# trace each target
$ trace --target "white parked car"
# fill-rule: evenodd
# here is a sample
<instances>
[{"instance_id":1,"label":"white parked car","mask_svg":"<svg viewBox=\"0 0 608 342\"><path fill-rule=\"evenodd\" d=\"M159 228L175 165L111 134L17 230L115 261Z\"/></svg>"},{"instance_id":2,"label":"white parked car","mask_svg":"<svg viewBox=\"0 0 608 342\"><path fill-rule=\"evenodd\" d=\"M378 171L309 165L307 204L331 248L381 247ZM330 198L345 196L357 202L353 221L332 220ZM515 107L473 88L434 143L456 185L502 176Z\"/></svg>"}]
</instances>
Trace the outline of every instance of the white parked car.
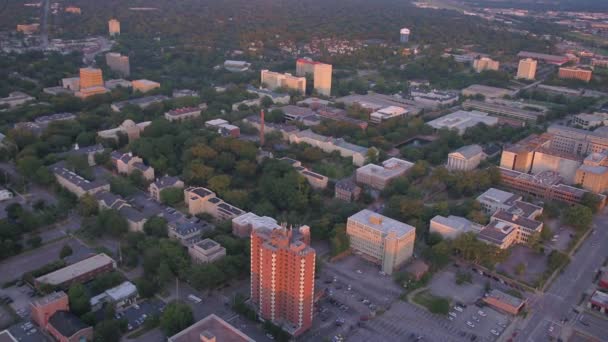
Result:
<instances>
[{"instance_id":1,"label":"white parked car","mask_svg":"<svg viewBox=\"0 0 608 342\"><path fill-rule=\"evenodd\" d=\"M485 317L488 315L482 310L479 310L478 313L480 316Z\"/></svg>"},{"instance_id":2,"label":"white parked car","mask_svg":"<svg viewBox=\"0 0 608 342\"><path fill-rule=\"evenodd\" d=\"M472 322L468 321L467 322L466 324L471 328L474 328L475 326Z\"/></svg>"},{"instance_id":3,"label":"white parked car","mask_svg":"<svg viewBox=\"0 0 608 342\"><path fill-rule=\"evenodd\" d=\"M498 336L501 334L497 331L493 329L492 328L491 332L493 335Z\"/></svg>"},{"instance_id":4,"label":"white parked car","mask_svg":"<svg viewBox=\"0 0 608 342\"><path fill-rule=\"evenodd\" d=\"M459 306L454 306L454 310L458 311L459 312L463 312L463 308Z\"/></svg>"},{"instance_id":5,"label":"white parked car","mask_svg":"<svg viewBox=\"0 0 608 342\"><path fill-rule=\"evenodd\" d=\"M453 317L457 317L457 314L455 312L451 311L450 313L449 311L449 316Z\"/></svg>"}]
</instances>

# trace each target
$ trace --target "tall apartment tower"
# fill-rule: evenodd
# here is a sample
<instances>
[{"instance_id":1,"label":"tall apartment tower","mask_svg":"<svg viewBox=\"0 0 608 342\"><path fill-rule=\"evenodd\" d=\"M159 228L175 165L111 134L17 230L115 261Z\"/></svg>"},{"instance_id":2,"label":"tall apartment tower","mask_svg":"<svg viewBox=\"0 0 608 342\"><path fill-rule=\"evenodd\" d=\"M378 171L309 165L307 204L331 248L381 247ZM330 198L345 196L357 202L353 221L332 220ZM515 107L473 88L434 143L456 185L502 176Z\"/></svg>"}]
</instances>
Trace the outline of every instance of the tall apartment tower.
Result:
<instances>
[{"instance_id":1,"label":"tall apartment tower","mask_svg":"<svg viewBox=\"0 0 608 342\"><path fill-rule=\"evenodd\" d=\"M128 56L123 56L119 53L111 52L106 54L106 63L111 70L116 72L123 76L129 76L130 72L130 65Z\"/></svg>"},{"instance_id":2,"label":"tall apartment tower","mask_svg":"<svg viewBox=\"0 0 608 342\"><path fill-rule=\"evenodd\" d=\"M473 65L475 71L479 73L486 70L492 70L497 71L499 68L500 63L487 57L482 57L474 60Z\"/></svg>"},{"instance_id":3,"label":"tall apartment tower","mask_svg":"<svg viewBox=\"0 0 608 342\"><path fill-rule=\"evenodd\" d=\"M519 64L516 78L519 79L534 80L535 78L536 71L537 67L537 61L533 59L529 58L519 60Z\"/></svg>"},{"instance_id":4,"label":"tall apartment tower","mask_svg":"<svg viewBox=\"0 0 608 342\"><path fill-rule=\"evenodd\" d=\"M80 89L84 88L97 87L99 86L104 87L104 83L101 69L86 67L88 68L80 68Z\"/></svg>"},{"instance_id":5,"label":"tall apartment tower","mask_svg":"<svg viewBox=\"0 0 608 342\"><path fill-rule=\"evenodd\" d=\"M313 312L315 261L315 250L309 246L310 236L310 228L306 225L297 230L284 227L278 228L263 228L253 229L251 233L251 302L257 309L260 316L265 320L269 320L278 325L293 336L298 336L311 327Z\"/></svg>"},{"instance_id":6,"label":"tall apartment tower","mask_svg":"<svg viewBox=\"0 0 608 342\"><path fill-rule=\"evenodd\" d=\"M112 19L108 21L109 31L110 36L120 35L120 23L119 21L115 19Z\"/></svg>"},{"instance_id":7,"label":"tall apartment tower","mask_svg":"<svg viewBox=\"0 0 608 342\"><path fill-rule=\"evenodd\" d=\"M333 68L331 64L327 64L313 61L307 58L301 58L296 61L296 76L304 77L307 73L313 75L314 89L320 94L326 96L331 96L332 74Z\"/></svg>"},{"instance_id":8,"label":"tall apartment tower","mask_svg":"<svg viewBox=\"0 0 608 342\"><path fill-rule=\"evenodd\" d=\"M400 42L403 43L407 43L409 42L410 30L407 28L402 28L400 31Z\"/></svg>"}]
</instances>

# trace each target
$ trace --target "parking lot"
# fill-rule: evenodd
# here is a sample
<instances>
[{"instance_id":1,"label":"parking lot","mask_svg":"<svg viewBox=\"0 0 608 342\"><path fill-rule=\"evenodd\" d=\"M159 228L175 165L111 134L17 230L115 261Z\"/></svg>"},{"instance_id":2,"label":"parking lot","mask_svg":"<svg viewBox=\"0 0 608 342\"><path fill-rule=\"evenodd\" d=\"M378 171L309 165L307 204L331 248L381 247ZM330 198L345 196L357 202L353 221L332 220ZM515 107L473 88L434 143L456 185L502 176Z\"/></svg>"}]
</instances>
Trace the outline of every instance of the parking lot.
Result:
<instances>
[{"instance_id":1,"label":"parking lot","mask_svg":"<svg viewBox=\"0 0 608 342\"><path fill-rule=\"evenodd\" d=\"M477 336L485 341L492 341L498 338L510 323L509 317L487 306L467 305L466 307L458 306L452 306L451 310L448 316L448 320L460 331L466 331Z\"/></svg>"},{"instance_id":2,"label":"parking lot","mask_svg":"<svg viewBox=\"0 0 608 342\"><path fill-rule=\"evenodd\" d=\"M38 326L28 319L27 321L22 321L8 328L9 332L20 342L43 342L50 341L40 330Z\"/></svg>"},{"instance_id":3,"label":"parking lot","mask_svg":"<svg viewBox=\"0 0 608 342\"><path fill-rule=\"evenodd\" d=\"M160 315L164 309L165 305L163 302L157 299L149 299L151 300L144 301L130 307L123 311L116 314L116 319L122 318L126 319L128 323L128 330L130 331L138 329L144 322L147 318L156 315Z\"/></svg>"}]
</instances>

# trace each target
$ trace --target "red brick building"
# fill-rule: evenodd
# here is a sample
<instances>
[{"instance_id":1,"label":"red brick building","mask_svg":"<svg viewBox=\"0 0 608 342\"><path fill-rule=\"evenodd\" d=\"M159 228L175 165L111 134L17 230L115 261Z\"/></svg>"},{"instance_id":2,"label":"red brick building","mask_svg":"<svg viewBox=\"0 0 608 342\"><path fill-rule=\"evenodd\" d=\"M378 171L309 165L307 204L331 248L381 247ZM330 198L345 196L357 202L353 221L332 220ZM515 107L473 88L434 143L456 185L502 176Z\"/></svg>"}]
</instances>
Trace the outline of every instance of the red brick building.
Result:
<instances>
[{"instance_id":1,"label":"red brick building","mask_svg":"<svg viewBox=\"0 0 608 342\"><path fill-rule=\"evenodd\" d=\"M55 292L30 303L32 320L44 329L46 326L51 316L58 311L69 311L69 302L68 297L64 291L58 291L60 292Z\"/></svg>"},{"instance_id":2,"label":"red brick building","mask_svg":"<svg viewBox=\"0 0 608 342\"><path fill-rule=\"evenodd\" d=\"M311 327L312 323L314 291L315 257L316 253L309 245L310 239L309 227L303 226L298 231L284 227L272 229L264 227L252 230L251 235L251 301L256 307L261 318L265 320L269 320L278 325L293 336L298 336Z\"/></svg>"},{"instance_id":3,"label":"red brick building","mask_svg":"<svg viewBox=\"0 0 608 342\"><path fill-rule=\"evenodd\" d=\"M84 323L76 316L70 312L66 311L58 311L50 317L49 321L46 328L47 332L60 342L82 342L93 341L93 327L89 326Z\"/></svg>"}]
</instances>

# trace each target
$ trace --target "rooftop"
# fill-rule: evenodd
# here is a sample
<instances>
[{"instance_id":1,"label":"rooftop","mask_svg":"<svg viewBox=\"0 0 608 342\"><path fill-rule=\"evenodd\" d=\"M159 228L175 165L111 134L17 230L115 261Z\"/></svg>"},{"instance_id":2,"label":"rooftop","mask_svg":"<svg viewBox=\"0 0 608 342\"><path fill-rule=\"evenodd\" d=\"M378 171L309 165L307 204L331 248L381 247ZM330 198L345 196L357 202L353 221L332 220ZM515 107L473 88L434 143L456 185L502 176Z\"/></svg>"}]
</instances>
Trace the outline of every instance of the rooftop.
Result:
<instances>
[{"instance_id":1,"label":"rooftop","mask_svg":"<svg viewBox=\"0 0 608 342\"><path fill-rule=\"evenodd\" d=\"M487 97L502 97L505 95L512 95L514 92L508 89L489 86L476 84L474 84L462 90L464 92L468 92L481 94Z\"/></svg>"},{"instance_id":2,"label":"rooftop","mask_svg":"<svg viewBox=\"0 0 608 342\"><path fill-rule=\"evenodd\" d=\"M187 114L196 113L200 114L201 110L199 108L195 107L185 107L183 108L182 108L171 110L166 113L167 114L170 116L178 116Z\"/></svg>"},{"instance_id":3,"label":"rooftop","mask_svg":"<svg viewBox=\"0 0 608 342\"><path fill-rule=\"evenodd\" d=\"M495 203L499 204L512 205L521 198L521 196L505 191L494 188L490 188L481 195L477 197L477 201L482 202L486 202Z\"/></svg>"},{"instance_id":4,"label":"rooftop","mask_svg":"<svg viewBox=\"0 0 608 342\"><path fill-rule=\"evenodd\" d=\"M64 311L57 311L51 316L49 320L49 324L53 326L62 336L66 337L70 337L82 330L89 327L83 322L75 315L70 312Z\"/></svg>"},{"instance_id":5,"label":"rooftop","mask_svg":"<svg viewBox=\"0 0 608 342\"><path fill-rule=\"evenodd\" d=\"M214 314L212 314L195 323L189 327L174 335L168 338L168 342L200 342L202 333L206 336L214 336L217 342L255 342L254 340L233 326Z\"/></svg>"},{"instance_id":6,"label":"rooftop","mask_svg":"<svg viewBox=\"0 0 608 342\"><path fill-rule=\"evenodd\" d=\"M36 282L52 285L60 285L65 282L87 273L109 264L113 264L116 262L104 253L100 253L71 265L47 274L36 278Z\"/></svg>"},{"instance_id":7,"label":"rooftop","mask_svg":"<svg viewBox=\"0 0 608 342\"><path fill-rule=\"evenodd\" d=\"M524 304L525 300L518 298L501 291L496 289L492 289L488 294L488 297L493 298L505 303L514 307L519 307Z\"/></svg>"},{"instance_id":8,"label":"rooftop","mask_svg":"<svg viewBox=\"0 0 608 342\"><path fill-rule=\"evenodd\" d=\"M260 228L264 228L277 229L281 227L276 220L270 217L266 216L259 216L251 212L249 212L235 218L231 221L235 224L242 226L247 226L247 225L251 226L252 230L256 230Z\"/></svg>"},{"instance_id":9,"label":"rooftop","mask_svg":"<svg viewBox=\"0 0 608 342\"><path fill-rule=\"evenodd\" d=\"M593 294L590 300L593 302L601 304L603 306L604 306L608 307L608 294L604 292L597 290L593 293Z\"/></svg>"},{"instance_id":10,"label":"rooftop","mask_svg":"<svg viewBox=\"0 0 608 342\"><path fill-rule=\"evenodd\" d=\"M126 281L115 287L109 289L104 292L114 301L119 301L123 299L131 296L136 293L137 293L137 289L135 285L128 281Z\"/></svg>"},{"instance_id":11,"label":"rooftop","mask_svg":"<svg viewBox=\"0 0 608 342\"><path fill-rule=\"evenodd\" d=\"M367 209L364 209L348 218L348 220L353 220L380 232L384 235L394 232L399 238L415 232L415 227L379 214Z\"/></svg>"},{"instance_id":12,"label":"rooftop","mask_svg":"<svg viewBox=\"0 0 608 342\"><path fill-rule=\"evenodd\" d=\"M476 232L480 231L484 227L467 219L463 217L458 216L450 215L446 217L439 215L437 215L431 219L431 222L436 222L440 224L462 232L476 231Z\"/></svg>"},{"instance_id":13,"label":"rooftop","mask_svg":"<svg viewBox=\"0 0 608 342\"><path fill-rule=\"evenodd\" d=\"M31 303L34 307L38 307L45 306L58 300L66 297L67 295L66 293L62 291L57 291L59 292L53 292L41 298L33 300Z\"/></svg>"},{"instance_id":14,"label":"rooftop","mask_svg":"<svg viewBox=\"0 0 608 342\"><path fill-rule=\"evenodd\" d=\"M300 138L307 138L318 141L323 142L328 142L343 149L352 151L353 152L362 154L366 154L369 148L356 145L349 143L344 140L340 138L336 138L328 137L315 133L310 130L304 130L295 134Z\"/></svg>"},{"instance_id":15,"label":"rooftop","mask_svg":"<svg viewBox=\"0 0 608 342\"><path fill-rule=\"evenodd\" d=\"M427 124L436 129L446 128L449 129L456 129L463 133L467 128L476 126L478 124L483 123L490 126L498 124L498 118L490 116L486 113L478 111L468 111L460 110L428 122Z\"/></svg>"},{"instance_id":16,"label":"rooftop","mask_svg":"<svg viewBox=\"0 0 608 342\"><path fill-rule=\"evenodd\" d=\"M157 188L162 189L174 186L177 182L181 181L179 177L171 176L163 176L155 181L154 184L155 184Z\"/></svg>"},{"instance_id":17,"label":"rooftop","mask_svg":"<svg viewBox=\"0 0 608 342\"><path fill-rule=\"evenodd\" d=\"M478 235L478 238L498 245L502 244L505 240L515 229L513 225L500 221L491 221L486 227L482 229Z\"/></svg>"},{"instance_id":18,"label":"rooftop","mask_svg":"<svg viewBox=\"0 0 608 342\"><path fill-rule=\"evenodd\" d=\"M543 223L539 221L533 220L525 217L510 213L501 209L499 209L492 217L492 219L502 221L508 224L514 224L526 228L530 230L541 230Z\"/></svg>"},{"instance_id":19,"label":"rooftop","mask_svg":"<svg viewBox=\"0 0 608 342\"><path fill-rule=\"evenodd\" d=\"M86 180L86 179L67 169L61 165L57 165L51 166L51 171L56 175L60 177L86 191L104 186L110 184L104 180L99 180L97 179L92 181Z\"/></svg>"},{"instance_id":20,"label":"rooftop","mask_svg":"<svg viewBox=\"0 0 608 342\"><path fill-rule=\"evenodd\" d=\"M481 146L475 144L471 145L464 146L449 154L459 154L466 159L469 159L481 153L483 153L483 150Z\"/></svg>"},{"instance_id":21,"label":"rooftop","mask_svg":"<svg viewBox=\"0 0 608 342\"><path fill-rule=\"evenodd\" d=\"M404 173L412 167L414 163L404 160L396 158L391 158L383 162L381 166L374 164L368 164L361 167L357 169L357 173L361 172L366 173L371 173L377 176L385 178L390 178L398 176Z\"/></svg>"}]
</instances>

